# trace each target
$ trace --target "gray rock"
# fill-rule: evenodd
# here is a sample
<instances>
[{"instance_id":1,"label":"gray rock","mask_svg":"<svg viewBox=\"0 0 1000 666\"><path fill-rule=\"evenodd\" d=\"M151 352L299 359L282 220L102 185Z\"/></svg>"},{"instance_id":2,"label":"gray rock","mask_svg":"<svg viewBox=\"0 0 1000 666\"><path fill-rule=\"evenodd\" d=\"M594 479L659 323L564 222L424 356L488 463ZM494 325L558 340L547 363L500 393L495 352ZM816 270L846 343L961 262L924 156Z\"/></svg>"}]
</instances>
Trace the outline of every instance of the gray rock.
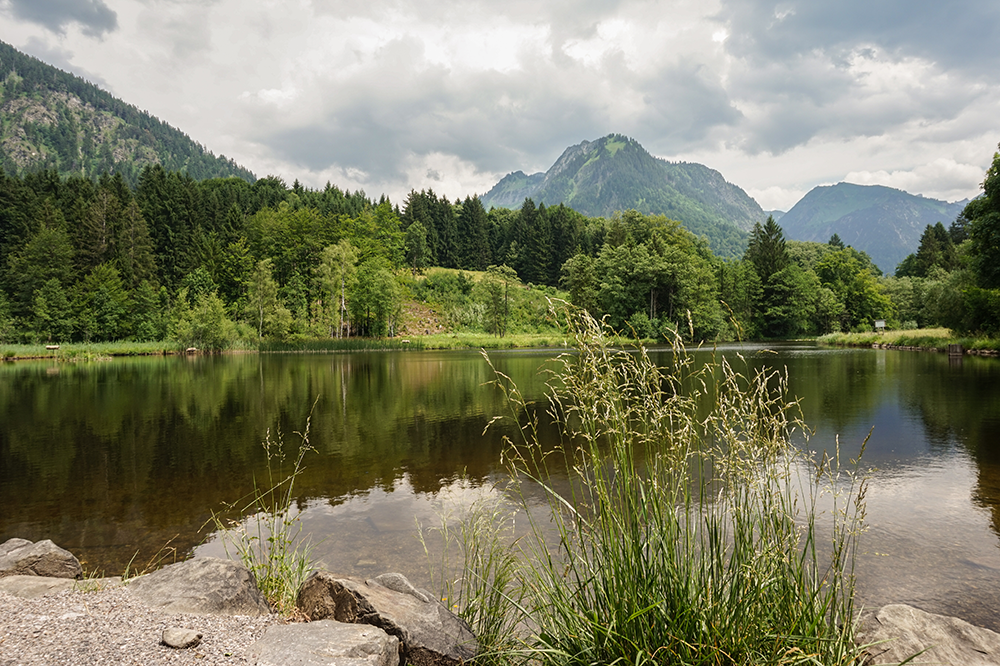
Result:
<instances>
[{"instance_id":1,"label":"gray rock","mask_svg":"<svg viewBox=\"0 0 1000 666\"><path fill-rule=\"evenodd\" d=\"M5 592L13 596L24 598L34 598L66 591L88 592L98 591L122 585L120 577L114 577L95 579L72 579L22 575L14 575L0 578L0 591Z\"/></svg>"},{"instance_id":2,"label":"gray rock","mask_svg":"<svg viewBox=\"0 0 1000 666\"><path fill-rule=\"evenodd\" d=\"M0 544L0 577L15 575L29 575L71 579L82 577L82 568L79 561L70 552L55 545L52 541L47 539L34 543L27 540L14 538Z\"/></svg>"},{"instance_id":3,"label":"gray rock","mask_svg":"<svg viewBox=\"0 0 1000 666\"><path fill-rule=\"evenodd\" d=\"M343 624L330 620L307 623L269 626L262 638L249 648L249 656L259 666L399 666L399 640L376 627L365 625Z\"/></svg>"},{"instance_id":4,"label":"gray rock","mask_svg":"<svg viewBox=\"0 0 1000 666\"><path fill-rule=\"evenodd\" d=\"M135 579L128 584L131 594L148 606L168 612L213 615L265 615L271 613L267 601L257 587L253 574L241 564L228 560L207 557L194 559L174 564Z\"/></svg>"},{"instance_id":5,"label":"gray rock","mask_svg":"<svg viewBox=\"0 0 1000 666\"><path fill-rule=\"evenodd\" d=\"M56 593L73 590L76 581L72 579L45 577L30 575L13 575L0 578L0 591L22 598L36 598L48 594Z\"/></svg>"},{"instance_id":6,"label":"gray rock","mask_svg":"<svg viewBox=\"0 0 1000 666\"><path fill-rule=\"evenodd\" d=\"M997 666L1000 662L1000 634L956 618L932 614L904 604L886 605L877 611L863 614L856 627L855 640L857 645L867 645L868 661L864 662L871 665L900 663L918 653L922 653L909 663L960 666Z\"/></svg>"},{"instance_id":7,"label":"gray rock","mask_svg":"<svg viewBox=\"0 0 1000 666\"><path fill-rule=\"evenodd\" d=\"M428 603L434 601L435 597L426 591L415 588L409 580L403 575L399 573L386 573L373 578L375 582L391 590L402 593L409 594L420 601Z\"/></svg>"},{"instance_id":8,"label":"gray rock","mask_svg":"<svg viewBox=\"0 0 1000 666\"><path fill-rule=\"evenodd\" d=\"M188 629L176 627L165 627L161 636L161 640L163 644L176 649L185 649L193 647L199 644L203 635L196 631Z\"/></svg>"},{"instance_id":9,"label":"gray rock","mask_svg":"<svg viewBox=\"0 0 1000 666\"><path fill-rule=\"evenodd\" d=\"M401 645L401 661L414 666L456 666L472 659L478 651L478 644L468 625L435 599L425 601L411 591L416 589L399 574L387 580L394 586L408 591L402 592L391 589L374 580L363 581L348 577L339 577L321 570L312 574L300 588L297 605L310 620L334 619L340 622L374 625L399 638Z\"/></svg>"}]
</instances>

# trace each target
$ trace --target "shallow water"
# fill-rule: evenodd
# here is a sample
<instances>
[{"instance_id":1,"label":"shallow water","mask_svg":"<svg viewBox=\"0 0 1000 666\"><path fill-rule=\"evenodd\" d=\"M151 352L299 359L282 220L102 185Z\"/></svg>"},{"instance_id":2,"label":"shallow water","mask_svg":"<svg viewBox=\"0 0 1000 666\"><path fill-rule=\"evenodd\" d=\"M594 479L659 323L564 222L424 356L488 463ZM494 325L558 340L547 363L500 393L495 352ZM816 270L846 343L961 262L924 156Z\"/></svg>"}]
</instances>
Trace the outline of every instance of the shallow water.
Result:
<instances>
[{"instance_id":1,"label":"shallow water","mask_svg":"<svg viewBox=\"0 0 1000 666\"><path fill-rule=\"evenodd\" d=\"M89 568L115 573L189 555L225 554L208 521L212 513L252 491L252 478L266 478L266 458L260 443L268 429L281 430L290 456L311 413L310 441L318 451L309 455L295 492L304 534L312 535L314 556L334 571L365 576L395 569L430 587L429 560L416 536L418 523L429 529L483 496L494 496L505 478L500 462L502 427L482 435L489 420L507 409L495 390L483 385L493 377L481 355L470 352L392 352L372 353L124 359L95 363L23 362L0 364L0 537L49 538L80 555ZM854 456L874 425L862 464L874 468L868 499L868 522L858 566L859 599L867 606L901 601L1000 629L1000 361L967 357L956 363L944 355L880 350L832 350L792 344L774 347L774 354L752 345L721 348L730 360L788 369L791 392L801 398L805 419L816 431L807 446L832 450L838 438L844 457ZM553 351L493 352L496 367L513 378L529 398L541 398L544 379L537 371ZM430 564L441 563L441 554L431 533Z\"/></svg>"}]
</instances>

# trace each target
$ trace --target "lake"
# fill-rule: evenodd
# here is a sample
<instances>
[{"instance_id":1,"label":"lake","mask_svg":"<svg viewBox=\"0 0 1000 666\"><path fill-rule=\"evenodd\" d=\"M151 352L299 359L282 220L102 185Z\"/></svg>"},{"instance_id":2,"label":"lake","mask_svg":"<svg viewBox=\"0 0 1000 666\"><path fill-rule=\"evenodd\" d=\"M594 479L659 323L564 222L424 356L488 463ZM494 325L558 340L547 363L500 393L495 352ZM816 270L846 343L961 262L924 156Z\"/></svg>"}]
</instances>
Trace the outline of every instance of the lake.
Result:
<instances>
[{"instance_id":1,"label":"lake","mask_svg":"<svg viewBox=\"0 0 1000 666\"><path fill-rule=\"evenodd\" d=\"M493 416L507 412L501 396L487 385L493 374L479 353L450 351L138 358L85 363L21 362L0 365L0 538L50 539L78 555L88 568L114 574L188 556L226 554L209 523L212 513L247 495L266 474L266 456L260 444L268 430L281 433L290 456L310 416L310 442L318 451L309 454L295 493L304 531L312 536L315 557L328 569L361 577L397 570L428 586L428 561L417 537L417 524L432 528L481 497L495 495L505 476L499 460L508 426L483 431ZM857 570L859 599L866 607L901 601L1000 630L1000 362L993 359L871 349L826 349L807 344L725 346L716 352L788 369L792 395L799 396L806 421L815 431L809 447L832 449L839 434L842 452L855 456L870 429L872 433L863 463L872 468L867 523ZM556 350L491 352L495 367L513 378L528 398L542 398L545 378L537 371Z\"/></svg>"}]
</instances>

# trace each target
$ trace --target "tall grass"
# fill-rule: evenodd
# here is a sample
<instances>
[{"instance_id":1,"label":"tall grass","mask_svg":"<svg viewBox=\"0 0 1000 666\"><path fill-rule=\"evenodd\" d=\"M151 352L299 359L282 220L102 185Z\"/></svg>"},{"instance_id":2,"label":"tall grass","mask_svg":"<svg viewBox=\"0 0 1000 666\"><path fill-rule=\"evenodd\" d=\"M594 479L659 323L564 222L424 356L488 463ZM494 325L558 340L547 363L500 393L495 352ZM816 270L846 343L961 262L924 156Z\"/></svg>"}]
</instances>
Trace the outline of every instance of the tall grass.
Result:
<instances>
[{"instance_id":1,"label":"tall grass","mask_svg":"<svg viewBox=\"0 0 1000 666\"><path fill-rule=\"evenodd\" d=\"M897 331L854 333L833 333L822 336L816 340L821 344L847 346L868 346L876 344L933 349L945 352L950 344L961 344L965 349L982 350L1000 350L1000 338L993 338L981 335L959 335L946 328L902 330Z\"/></svg>"},{"instance_id":2,"label":"tall grass","mask_svg":"<svg viewBox=\"0 0 1000 666\"><path fill-rule=\"evenodd\" d=\"M294 611L298 589L312 570L311 543L301 540L301 516L293 506L293 492L296 479L304 470L304 459L307 453L316 451L309 441L311 414L303 431L294 433L300 440L291 470L286 474L281 470L286 457L282 434L279 430L273 440L269 429L262 444L267 456L267 479L261 486L255 476L253 491L245 498L226 506L222 512L214 512L210 520L217 529L229 557L236 556L254 574L258 587L268 600L273 610L283 615L290 615ZM235 514L236 518L226 518Z\"/></svg>"},{"instance_id":3,"label":"tall grass","mask_svg":"<svg viewBox=\"0 0 1000 666\"><path fill-rule=\"evenodd\" d=\"M673 342L672 365L661 369L641 350L629 352L609 347L601 324L586 316L575 320L575 351L561 356L548 384L546 409L562 434L558 446L542 444L537 408L527 403L509 379L497 371L497 381L521 427L518 441L509 441L504 460L513 479L513 493L531 524L530 534L518 542L517 573L462 600L464 609L485 605L524 637L518 650L484 641L493 660L569 664L851 664L857 658L851 635L854 612L854 554L864 518L865 482L840 467L839 455L810 457L792 444L806 433L797 403L787 396L787 377L775 370L740 373L726 360L699 366L678 339ZM475 559L466 562L467 576L480 580L497 579ZM539 490L548 508L540 514L536 505ZM491 540L490 529L471 533Z\"/></svg>"}]
</instances>

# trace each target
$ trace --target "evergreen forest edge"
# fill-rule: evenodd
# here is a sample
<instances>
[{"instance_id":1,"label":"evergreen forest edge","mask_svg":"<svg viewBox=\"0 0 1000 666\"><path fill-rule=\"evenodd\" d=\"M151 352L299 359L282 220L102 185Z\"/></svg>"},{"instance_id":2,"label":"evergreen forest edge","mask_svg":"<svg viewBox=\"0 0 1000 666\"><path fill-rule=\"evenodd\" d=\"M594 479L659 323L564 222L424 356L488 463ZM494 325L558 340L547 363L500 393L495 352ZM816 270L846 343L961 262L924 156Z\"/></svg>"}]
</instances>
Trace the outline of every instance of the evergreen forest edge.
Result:
<instances>
[{"instance_id":1,"label":"evergreen forest edge","mask_svg":"<svg viewBox=\"0 0 1000 666\"><path fill-rule=\"evenodd\" d=\"M361 337L382 338L398 334L405 301L434 304L448 331L509 336L516 333L556 333L545 302L548 297L564 298L633 337L668 339L677 332L690 341L768 339L870 330L878 318L897 330L940 325L961 334L1000 334L1000 156L997 152L984 178L983 191L947 229L942 222L926 228L917 251L900 263L894 276L883 276L868 256L832 237L828 243L788 241L773 218L755 225L742 258L715 257L706 241L664 216L624 211L607 218L585 216L563 205L545 207L527 198L519 209L485 208L475 195L452 202L430 190L411 191L402 206L331 186L315 190L271 176L251 182L236 177L201 180L154 164L143 168L133 187L120 173L92 179L43 170L21 175L0 174L0 344L167 340L181 348L233 349ZM450 270L423 273L432 265Z\"/></svg>"}]
</instances>

